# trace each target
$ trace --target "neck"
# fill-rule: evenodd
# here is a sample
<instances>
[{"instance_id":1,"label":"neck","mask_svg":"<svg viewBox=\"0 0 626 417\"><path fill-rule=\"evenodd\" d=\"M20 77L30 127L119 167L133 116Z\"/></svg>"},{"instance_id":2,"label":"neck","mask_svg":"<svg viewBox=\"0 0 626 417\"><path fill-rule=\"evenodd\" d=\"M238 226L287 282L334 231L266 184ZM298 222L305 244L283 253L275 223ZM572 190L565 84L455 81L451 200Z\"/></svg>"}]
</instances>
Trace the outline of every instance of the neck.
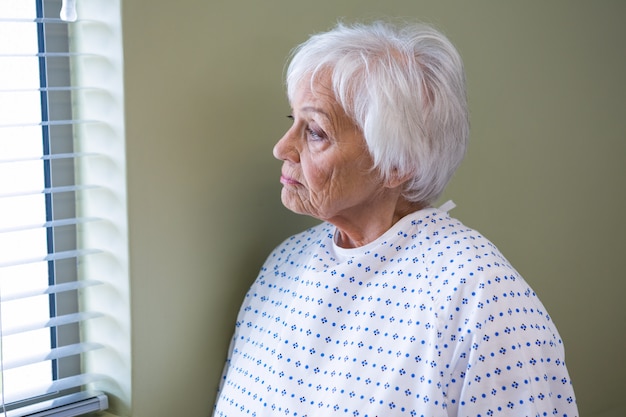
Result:
<instances>
[{"instance_id":1,"label":"neck","mask_svg":"<svg viewBox=\"0 0 626 417\"><path fill-rule=\"evenodd\" d=\"M336 238L337 245L343 248L354 248L362 246L372 242L382 235L401 219L407 215L422 209L426 206L422 204L410 202L400 196L394 206L386 210L368 210L362 218L346 220L329 221L336 226L338 231Z\"/></svg>"}]
</instances>

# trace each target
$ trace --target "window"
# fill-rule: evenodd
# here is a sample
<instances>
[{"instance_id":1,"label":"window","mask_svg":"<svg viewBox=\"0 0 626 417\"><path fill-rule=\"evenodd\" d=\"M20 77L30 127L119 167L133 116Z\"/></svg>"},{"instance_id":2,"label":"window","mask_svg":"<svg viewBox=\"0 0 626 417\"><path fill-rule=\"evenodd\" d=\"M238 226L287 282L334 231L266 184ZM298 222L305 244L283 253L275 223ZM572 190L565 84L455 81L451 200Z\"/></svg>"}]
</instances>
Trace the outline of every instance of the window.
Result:
<instances>
[{"instance_id":1,"label":"window","mask_svg":"<svg viewBox=\"0 0 626 417\"><path fill-rule=\"evenodd\" d=\"M84 13L101 17L68 22L59 18L73 3L65 5L59 0L3 0L0 4L0 380L1 410L8 416L28 415L34 411L55 409L38 415L73 415L107 408L107 397L95 389L128 385L129 378L118 375L129 371L104 372L95 362L107 357L128 358L129 348L111 340L110 322L129 323L119 315L128 315L126 269L125 198L123 156L122 111L121 100L110 102L121 94L121 76L101 79L108 71L121 73L120 65L112 65L110 51L98 52L104 46L91 38L112 26L104 20L108 17L119 24L119 2L89 1ZM117 57L121 56L119 30L109 43L117 46ZM93 82L95 71L106 87ZM122 304L126 307L112 311L110 303ZM111 230L117 231L117 238L103 244L112 237ZM118 274L109 277L115 264ZM103 165L111 169L103 173ZM56 414L61 406L64 414Z\"/></svg>"}]
</instances>

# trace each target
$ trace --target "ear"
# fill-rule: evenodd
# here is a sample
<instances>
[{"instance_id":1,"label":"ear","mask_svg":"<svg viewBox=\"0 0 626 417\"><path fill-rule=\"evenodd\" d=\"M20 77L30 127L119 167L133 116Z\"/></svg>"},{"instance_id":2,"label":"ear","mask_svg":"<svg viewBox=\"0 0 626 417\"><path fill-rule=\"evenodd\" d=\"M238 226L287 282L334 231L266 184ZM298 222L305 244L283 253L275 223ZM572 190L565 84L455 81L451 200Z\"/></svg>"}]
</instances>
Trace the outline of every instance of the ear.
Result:
<instances>
[{"instance_id":1,"label":"ear","mask_svg":"<svg viewBox=\"0 0 626 417\"><path fill-rule=\"evenodd\" d=\"M396 188L401 187L408 181L412 178L413 174L409 172L410 173L401 173L398 168L393 168L391 174L384 181L384 186L388 188Z\"/></svg>"}]
</instances>

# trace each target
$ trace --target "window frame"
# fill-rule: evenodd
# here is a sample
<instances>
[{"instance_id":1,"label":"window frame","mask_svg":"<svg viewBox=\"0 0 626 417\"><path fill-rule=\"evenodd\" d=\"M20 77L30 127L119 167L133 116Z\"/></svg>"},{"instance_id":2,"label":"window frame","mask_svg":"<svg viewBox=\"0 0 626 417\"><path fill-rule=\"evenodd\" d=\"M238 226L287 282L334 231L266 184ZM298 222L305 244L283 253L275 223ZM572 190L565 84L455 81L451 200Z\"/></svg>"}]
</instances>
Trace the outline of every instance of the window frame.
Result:
<instances>
[{"instance_id":1,"label":"window frame","mask_svg":"<svg viewBox=\"0 0 626 417\"><path fill-rule=\"evenodd\" d=\"M9 417L26 415L51 416L56 415L71 416L86 412L108 409L108 394L113 400L113 410L123 414L128 412L130 404L130 325L127 209L126 204L124 119L123 114L123 81L121 29L121 6L119 0L93 0L77 4L80 19L64 35L64 51L58 51L47 29L66 26L58 21L61 0L30 0L46 6L55 3L52 11L42 6L35 21L40 35L39 61L43 62L40 92L42 107L41 132L49 144L42 159L45 170L46 230L49 255L45 259L49 272L49 286L50 315L52 319L83 315L71 324L59 324L56 330L50 330L51 345L65 346L67 339L85 345L72 351L70 360L63 359L65 353L54 353L42 362L52 361L53 377L61 382L36 398L7 404L4 413ZM49 75L60 59L66 62L60 72L61 82ZM107 32L109 43L104 49L98 37L104 28ZM81 376L64 379L71 367L79 370ZM68 139L59 150L59 135ZM64 110L59 113L56 101L60 101ZM102 163L109 169L102 172ZM13 264L2 261L0 266ZM43 411L53 408L59 411Z\"/></svg>"}]
</instances>

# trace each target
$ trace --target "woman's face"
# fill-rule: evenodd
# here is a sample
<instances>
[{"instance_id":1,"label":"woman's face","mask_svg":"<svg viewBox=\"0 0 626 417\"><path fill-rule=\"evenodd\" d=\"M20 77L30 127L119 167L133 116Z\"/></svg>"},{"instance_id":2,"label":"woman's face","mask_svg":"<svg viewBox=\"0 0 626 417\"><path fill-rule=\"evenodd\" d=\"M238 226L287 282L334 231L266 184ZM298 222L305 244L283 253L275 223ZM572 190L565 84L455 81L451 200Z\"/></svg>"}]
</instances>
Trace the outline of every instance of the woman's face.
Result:
<instances>
[{"instance_id":1,"label":"woman's face","mask_svg":"<svg viewBox=\"0 0 626 417\"><path fill-rule=\"evenodd\" d=\"M329 88L328 78L321 77L311 92L309 79L302 81L295 92L291 105L293 124L275 146L273 153L276 158L283 161L280 181L283 185L281 196L283 204L290 210L336 224L340 223L342 219L358 219L372 209L371 204L381 192L382 184L376 170L372 170L373 162L367 149L363 135L360 130L351 120L336 101L332 92Z\"/></svg>"}]
</instances>

